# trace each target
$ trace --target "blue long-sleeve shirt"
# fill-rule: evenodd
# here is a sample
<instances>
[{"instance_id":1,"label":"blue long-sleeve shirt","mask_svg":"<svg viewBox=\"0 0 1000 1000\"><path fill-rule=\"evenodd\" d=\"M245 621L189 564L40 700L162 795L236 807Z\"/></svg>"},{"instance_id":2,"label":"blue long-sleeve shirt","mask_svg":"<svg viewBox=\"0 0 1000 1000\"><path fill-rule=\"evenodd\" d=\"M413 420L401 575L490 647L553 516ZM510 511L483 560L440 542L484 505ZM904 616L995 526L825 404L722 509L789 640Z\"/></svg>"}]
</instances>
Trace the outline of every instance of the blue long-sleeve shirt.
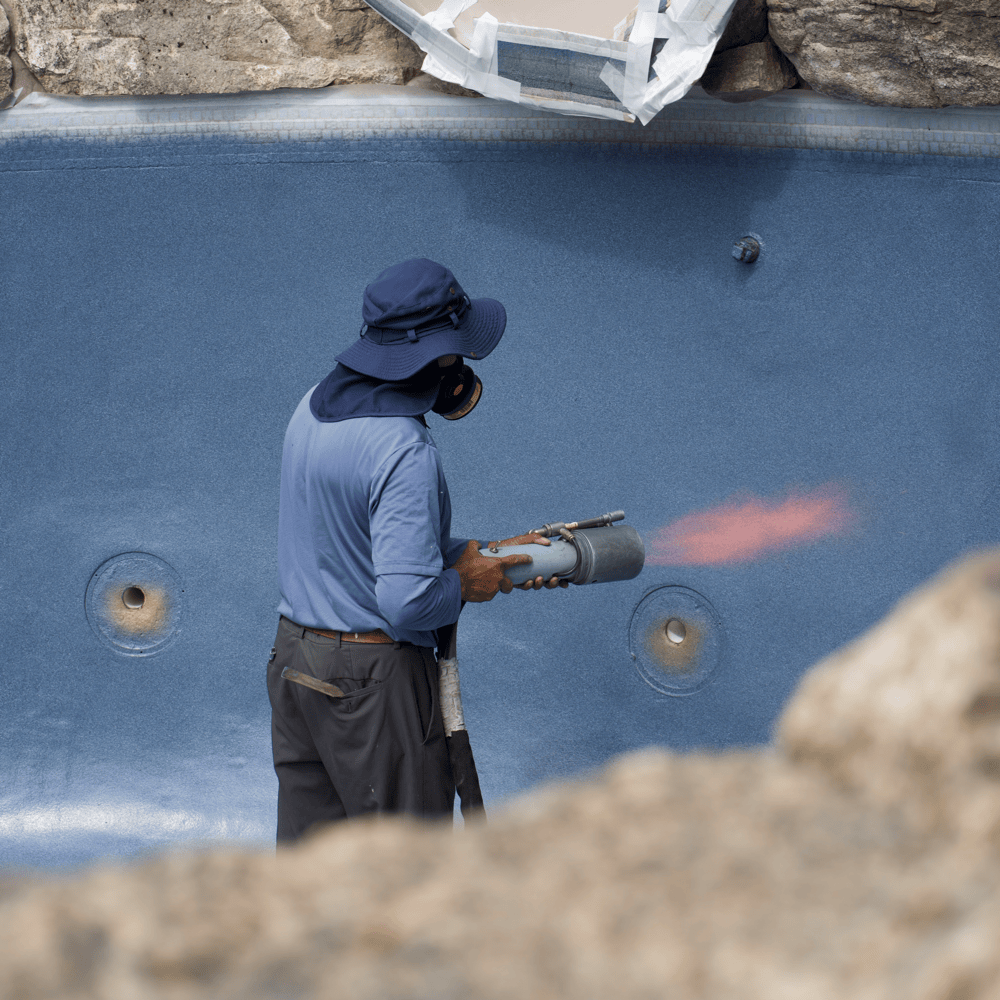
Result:
<instances>
[{"instance_id":1,"label":"blue long-sleeve shirt","mask_svg":"<svg viewBox=\"0 0 1000 1000\"><path fill-rule=\"evenodd\" d=\"M332 422L317 421L310 411L311 388L300 402L287 428L282 455L278 537L278 562L281 596L277 611L300 625L323 629L365 632L380 628L395 639L433 647L433 629L457 620L462 601L459 573L450 568L470 540L451 538L451 504L439 454L429 431L413 417L361 417Z\"/></svg>"}]
</instances>

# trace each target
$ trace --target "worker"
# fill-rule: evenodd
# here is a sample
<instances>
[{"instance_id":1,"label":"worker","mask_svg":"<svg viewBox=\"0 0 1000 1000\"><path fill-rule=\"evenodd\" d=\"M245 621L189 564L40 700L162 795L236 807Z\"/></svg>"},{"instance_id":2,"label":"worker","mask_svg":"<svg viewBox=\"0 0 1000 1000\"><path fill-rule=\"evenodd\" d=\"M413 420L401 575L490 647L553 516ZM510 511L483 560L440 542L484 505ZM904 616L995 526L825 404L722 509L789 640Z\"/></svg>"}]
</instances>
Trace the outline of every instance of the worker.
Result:
<instances>
[{"instance_id":1,"label":"worker","mask_svg":"<svg viewBox=\"0 0 1000 1000\"><path fill-rule=\"evenodd\" d=\"M303 396L288 425L282 452L278 534L279 624L268 670L274 768L278 777L277 844L292 843L316 825L372 813L406 813L425 818L452 816L455 790L442 721L435 630L457 621L463 601L486 602L514 588L503 569L532 559L523 554L488 559L480 554L481 542L451 537L451 505L440 457L424 416L430 410L451 421L468 415L479 400L483 385L463 359L480 360L491 354L504 332L507 316L501 302L487 298L470 300L450 270L429 259L410 259L385 270L364 291L360 338L336 357L337 367ZM332 697L281 677L286 667L337 687L344 697ZM490 545L551 544L547 537L530 533ZM566 582L537 576L519 589L553 588Z\"/></svg>"}]
</instances>

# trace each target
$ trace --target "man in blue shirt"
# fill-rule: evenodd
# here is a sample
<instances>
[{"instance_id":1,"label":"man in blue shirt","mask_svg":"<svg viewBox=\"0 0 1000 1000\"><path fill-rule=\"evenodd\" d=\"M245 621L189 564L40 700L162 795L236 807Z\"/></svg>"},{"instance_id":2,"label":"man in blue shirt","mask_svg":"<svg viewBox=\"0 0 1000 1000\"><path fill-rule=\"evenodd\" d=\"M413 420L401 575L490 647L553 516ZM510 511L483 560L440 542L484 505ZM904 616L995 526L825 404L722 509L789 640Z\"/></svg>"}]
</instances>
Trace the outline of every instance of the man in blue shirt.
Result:
<instances>
[{"instance_id":1,"label":"man in blue shirt","mask_svg":"<svg viewBox=\"0 0 1000 1000\"><path fill-rule=\"evenodd\" d=\"M482 383L462 358L484 359L500 341L507 320L503 305L492 299L470 300L447 267L419 258L389 268L365 289L361 338L337 358L337 367L303 397L288 425L282 455L279 521L280 621L268 673L274 764L278 779L278 842L296 841L313 825L368 813L406 812L427 817L452 815L455 790L439 705L435 630L457 621L463 601L488 601L513 587L503 568L530 560L529 555L483 558L478 541L451 537L451 504L440 458L423 414L431 410L452 421L468 415L480 398ZM282 678L285 667L335 686L343 695L335 698ZM548 537L527 534L495 544L550 544ZM521 589L558 586L559 580L536 578Z\"/></svg>"}]
</instances>

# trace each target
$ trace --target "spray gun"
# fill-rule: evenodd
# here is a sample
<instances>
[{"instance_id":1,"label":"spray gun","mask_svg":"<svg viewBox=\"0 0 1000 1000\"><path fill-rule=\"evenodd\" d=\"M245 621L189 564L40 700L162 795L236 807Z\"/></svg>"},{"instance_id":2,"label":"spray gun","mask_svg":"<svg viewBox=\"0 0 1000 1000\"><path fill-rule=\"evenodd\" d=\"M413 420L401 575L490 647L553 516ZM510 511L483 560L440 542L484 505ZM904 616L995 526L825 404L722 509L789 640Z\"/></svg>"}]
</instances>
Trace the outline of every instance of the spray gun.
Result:
<instances>
[{"instance_id":1,"label":"spray gun","mask_svg":"<svg viewBox=\"0 0 1000 1000\"><path fill-rule=\"evenodd\" d=\"M505 574L516 586L541 575L546 580L554 576L579 585L598 582L608 582L632 579L643 569L645 554L644 545L637 531L630 526L613 527L613 523L625 519L624 511L615 511L584 521L548 523L528 533L542 535L553 539L549 546L530 544L479 549L480 554L489 558L522 553L532 556L532 563L507 567Z\"/></svg>"},{"instance_id":2,"label":"spray gun","mask_svg":"<svg viewBox=\"0 0 1000 1000\"><path fill-rule=\"evenodd\" d=\"M479 550L481 555L492 558L523 553L532 556L532 563L507 567L504 574L517 586L540 575L547 580L553 576L578 584L627 580L638 575L644 566L645 550L639 533L630 526L613 527L614 523L625 519L624 511L614 511L589 520L550 523L527 533L542 535L553 539L548 547L535 544L487 547ZM438 629L441 709L449 755L464 819L486 818L478 775L463 715L458 672L456 622Z\"/></svg>"}]
</instances>

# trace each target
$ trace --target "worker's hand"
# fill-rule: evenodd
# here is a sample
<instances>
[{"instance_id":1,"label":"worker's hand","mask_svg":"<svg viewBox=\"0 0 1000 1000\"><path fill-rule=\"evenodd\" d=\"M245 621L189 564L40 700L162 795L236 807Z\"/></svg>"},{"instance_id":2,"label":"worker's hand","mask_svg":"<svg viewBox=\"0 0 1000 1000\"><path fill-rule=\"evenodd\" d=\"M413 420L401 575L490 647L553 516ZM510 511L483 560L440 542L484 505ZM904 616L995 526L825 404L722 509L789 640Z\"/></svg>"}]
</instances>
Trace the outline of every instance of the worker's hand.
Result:
<instances>
[{"instance_id":1,"label":"worker's hand","mask_svg":"<svg viewBox=\"0 0 1000 1000\"><path fill-rule=\"evenodd\" d=\"M535 543L545 545L551 545L551 540L547 537L539 534L529 533L497 542L491 542L489 546L491 548ZM530 590L542 589L543 585L546 589L553 589L558 586L564 589L569 587L569 580L561 580L555 576L551 577L546 583L542 576L538 576L533 580L529 580L520 585L516 585L516 589Z\"/></svg>"},{"instance_id":2,"label":"worker's hand","mask_svg":"<svg viewBox=\"0 0 1000 1000\"><path fill-rule=\"evenodd\" d=\"M532 533L527 533L521 535L506 539L502 541L492 542L488 543L490 548L529 544L534 543L546 545L551 545L551 539L543 535Z\"/></svg>"},{"instance_id":3,"label":"worker's hand","mask_svg":"<svg viewBox=\"0 0 1000 1000\"><path fill-rule=\"evenodd\" d=\"M480 555L477 542L471 539L466 548L451 568L459 572L461 583L461 597L463 601L480 602L488 602L500 591L506 594L510 593L514 586L504 573L505 567L532 562L531 556L524 554L516 554L495 558Z\"/></svg>"},{"instance_id":4,"label":"worker's hand","mask_svg":"<svg viewBox=\"0 0 1000 1000\"><path fill-rule=\"evenodd\" d=\"M517 589L528 590L535 590L542 589L543 585L546 589L554 589L556 586L564 589L569 587L569 581L555 576L551 577L548 581L544 581L543 576L537 576L533 581L529 580L520 585L516 585Z\"/></svg>"}]
</instances>

